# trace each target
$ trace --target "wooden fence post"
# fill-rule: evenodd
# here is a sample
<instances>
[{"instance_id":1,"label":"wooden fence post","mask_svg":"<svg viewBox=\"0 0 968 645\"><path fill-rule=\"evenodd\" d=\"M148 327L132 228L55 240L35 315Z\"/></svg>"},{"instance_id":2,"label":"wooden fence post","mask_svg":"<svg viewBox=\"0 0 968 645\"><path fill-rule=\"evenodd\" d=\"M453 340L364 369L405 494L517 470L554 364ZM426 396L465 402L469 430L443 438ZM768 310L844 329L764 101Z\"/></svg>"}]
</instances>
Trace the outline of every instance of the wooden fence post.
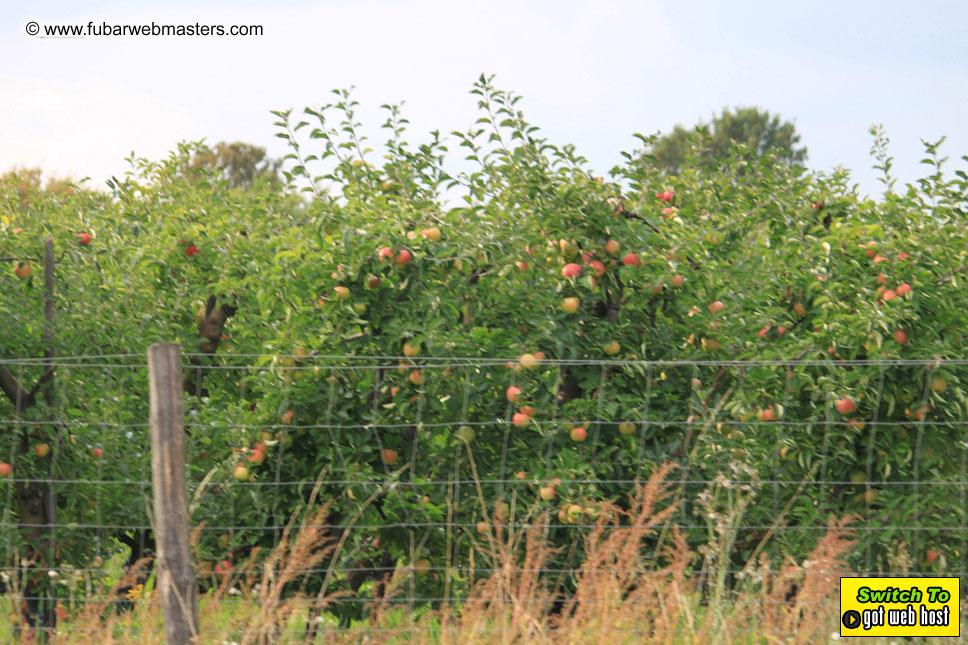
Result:
<instances>
[{"instance_id":1,"label":"wooden fence post","mask_svg":"<svg viewBox=\"0 0 968 645\"><path fill-rule=\"evenodd\" d=\"M190 548L185 473L184 409L182 393L182 372L180 348L178 344L154 344L148 350L150 402L150 419L155 533L157 550L157 583L164 619L165 640L168 645L180 645L198 642L198 593Z\"/></svg>"}]
</instances>

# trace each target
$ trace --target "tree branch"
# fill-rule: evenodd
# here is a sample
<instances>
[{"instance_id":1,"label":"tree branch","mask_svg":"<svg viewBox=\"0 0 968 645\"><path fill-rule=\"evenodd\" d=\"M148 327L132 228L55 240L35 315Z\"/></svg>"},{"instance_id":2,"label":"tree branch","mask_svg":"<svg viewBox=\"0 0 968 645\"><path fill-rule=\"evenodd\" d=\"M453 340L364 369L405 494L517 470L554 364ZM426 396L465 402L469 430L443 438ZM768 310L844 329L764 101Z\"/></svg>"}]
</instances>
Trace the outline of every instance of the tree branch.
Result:
<instances>
[{"instance_id":1,"label":"tree branch","mask_svg":"<svg viewBox=\"0 0 968 645\"><path fill-rule=\"evenodd\" d=\"M18 414L32 405L34 401L34 395L24 389L19 383L14 375L5 367L0 367L0 388L13 403Z\"/></svg>"}]
</instances>

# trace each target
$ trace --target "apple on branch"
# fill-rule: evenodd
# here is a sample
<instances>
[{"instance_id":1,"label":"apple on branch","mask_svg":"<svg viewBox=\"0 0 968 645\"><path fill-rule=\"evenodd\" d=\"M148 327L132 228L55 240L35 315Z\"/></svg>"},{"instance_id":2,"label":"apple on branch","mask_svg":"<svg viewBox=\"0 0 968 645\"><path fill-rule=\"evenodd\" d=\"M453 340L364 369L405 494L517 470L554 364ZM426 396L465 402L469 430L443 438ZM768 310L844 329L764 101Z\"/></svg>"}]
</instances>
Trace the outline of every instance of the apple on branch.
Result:
<instances>
[{"instance_id":1,"label":"apple on branch","mask_svg":"<svg viewBox=\"0 0 968 645\"><path fill-rule=\"evenodd\" d=\"M531 420L530 416L521 412L512 414L512 422L514 426L519 427L527 427Z\"/></svg>"},{"instance_id":2,"label":"apple on branch","mask_svg":"<svg viewBox=\"0 0 968 645\"><path fill-rule=\"evenodd\" d=\"M582 268L579 264L573 263L569 263L564 266L561 271L562 276L566 278L574 278L580 276L582 272Z\"/></svg>"}]
</instances>

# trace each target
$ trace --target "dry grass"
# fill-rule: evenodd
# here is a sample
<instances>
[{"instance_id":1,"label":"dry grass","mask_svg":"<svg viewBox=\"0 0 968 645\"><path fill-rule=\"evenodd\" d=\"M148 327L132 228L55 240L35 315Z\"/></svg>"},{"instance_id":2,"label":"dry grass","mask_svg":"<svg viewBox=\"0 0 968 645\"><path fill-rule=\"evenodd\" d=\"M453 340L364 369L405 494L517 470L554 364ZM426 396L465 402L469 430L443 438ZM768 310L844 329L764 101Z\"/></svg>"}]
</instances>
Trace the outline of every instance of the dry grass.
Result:
<instances>
[{"instance_id":1,"label":"dry grass","mask_svg":"<svg viewBox=\"0 0 968 645\"><path fill-rule=\"evenodd\" d=\"M728 553L693 553L676 525L676 497L668 482L672 465L665 465L633 493L627 511L610 504L597 509L597 520L582 540L584 559L573 575L570 594L564 595L561 576L550 572L556 552L548 540L549 518L546 513L531 517L525 532L505 531L500 514L477 559L497 563L492 573L479 581L459 606L407 613L390 601L404 596L412 569L400 566L387 581L383 598L370 604L367 622L340 631L324 612L338 594L322 592L316 597L283 594L285 589L304 589L306 569L333 572L341 547L317 526L324 524L327 506L318 507L295 536L287 529L282 540L259 565L254 552L248 565L201 599L199 643L398 643L471 645L477 643L527 644L620 643L813 643L829 641L838 624L839 571L853 542L849 525L855 518L832 519L824 536L804 561L787 558L777 570L763 554L749 564L736 584L727 589L715 566L728 560ZM160 612L154 594L146 593L128 614L115 615L108 603L90 603L80 613L63 621L52 643L145 644L163 643ZM743 504L734 504L733 513L714 514L713 544L722 549L730 549L729 530L742 514ZM123 578L116 587L131 583Z\"/></svg>"}]
</instances>

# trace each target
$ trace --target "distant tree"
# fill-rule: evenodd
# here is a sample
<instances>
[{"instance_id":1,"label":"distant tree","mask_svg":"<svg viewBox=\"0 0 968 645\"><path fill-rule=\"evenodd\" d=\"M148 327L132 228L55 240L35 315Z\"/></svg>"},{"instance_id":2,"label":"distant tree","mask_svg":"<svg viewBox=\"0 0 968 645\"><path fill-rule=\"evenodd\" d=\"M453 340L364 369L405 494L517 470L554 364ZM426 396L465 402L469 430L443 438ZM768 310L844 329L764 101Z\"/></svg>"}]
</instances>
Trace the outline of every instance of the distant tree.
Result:
<instances>
[{"instance_id":1,"label":"distant tree","mask_svg":"<svg viewBox=\"0 0 968 645\"><path fill-rule=\"evenodd\" d=\"M219 142L213 147L203 146L195 153L185 169L188 173L203 170L208 170L218 175L219 179L227 180L233 188L249 189L259 181L266 181L270 183L279 183L278 171L281 166L281 160L267 158L265 148L241 142Z\"/></svg>"},{"instance_id":2,"label":"distant tree","mask_svg":"<svg viewBox=\"0 0 968 645\"><path fill-rule=\"evenodd\" d=\"M702 123L691 131L677 125L672 132L657 139L647 156L669 174L678 174L692 147L694 156L707 161L727 155L734 144L742 144L749 148L751 156L760 156L770 151L789 166L800 165L807 159L807 148L797 146L801 139L792 122L782 122L780 117L754 107L738 108L733 112L726 109L707 126Z\"/></svg>"},{"instance_id":3,"label":"distant tree","mask_svg":"<svg viewBox=\"0 0 968 645\"><path fill-rule=\"evenodd\" d=\"M45 185L43 169L36 167L30 168L18 167L0 174L0 190L15 190L22 206L25 206L36 198L40 193L45 192L55 196L68 197L76 194L84 190L67 178L48 177Z\"/></svg>"}]
</instances>

